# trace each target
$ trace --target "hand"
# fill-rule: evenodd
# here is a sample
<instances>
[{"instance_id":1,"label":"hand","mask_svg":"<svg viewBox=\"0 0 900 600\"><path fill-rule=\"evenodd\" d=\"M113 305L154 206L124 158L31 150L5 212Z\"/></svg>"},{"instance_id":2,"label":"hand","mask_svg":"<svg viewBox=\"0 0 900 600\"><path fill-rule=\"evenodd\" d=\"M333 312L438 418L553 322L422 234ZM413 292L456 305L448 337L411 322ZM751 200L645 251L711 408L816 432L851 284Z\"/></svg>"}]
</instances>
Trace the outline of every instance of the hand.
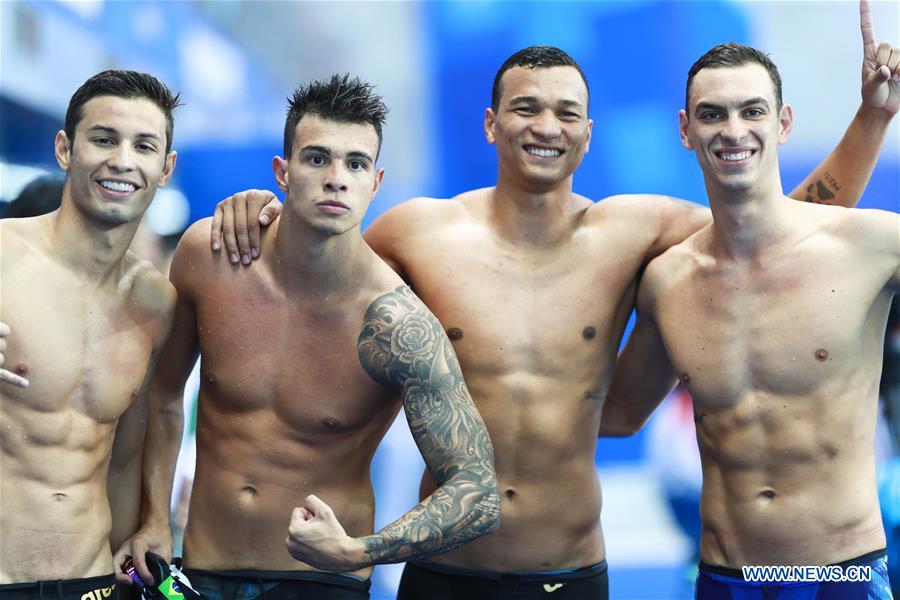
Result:
<instances>
[{"instance_id":1,"label":"hand","mask_svg":"<svg viewBox=\"0 0 900 600\"><path fill-rule=\"evenodd\" d=\"M860 26L862 35L864 55L862 70L862 93L863 105L870 108L883 110L891 116L900 111L900 48L894 47L888 41L877 45L869 0L860 0Z\"/></svg>"},{"instance_id":2,"label":"hand","mask_svg":"<svg viewBox=\"0 0 900 600\"><path fill-rule=\"evenodd\" d=\"M362 542L347 535L331 509L326 503L314 495L308 495L304 506L293 509L286 545L291 556L296 559L319 569L334 572L344 572L366 566L363 559L366 549Z\"/></svg>"},{"instance_id":3,"label":"hand","mask_svg":"<svg viewBox=\"0 0 900 600\"><path fill-rule=\"evenodd\" d=\"M143 527L124 543L114 556L114 569L117 582L128 585L134 584L129 575L123 572L122 567L128 557L132 558L138 574L145 583L153 583L153 577L146 564L146 553L150 551L165 558L168 563L172 561L172 543L171 534L167 525L156 527L149 526Z\"/></svg>"},{"instance_id":4,"label":"hand","mask_svg":"<svg viewBox=\"0 0 900 600\"><path fill-rule=\"evenodd\" d=\"M14 373L2 368L0 368L0 381L6 383L20 387L26 388L30 385L28 380ZM6 344L6 338L10 335L11 329L6 323L0 322L0 367L4 364L5 360Z\"/></svg>"},{"instance_id":5,"label":"hand","mask_svg":"<svg viewBox=\"0 0 900 600\"><path fill-rule=\"evenodd\" d=\"M214 252L219 252L224 237L225 248L231 263L248 265L259 256L260 226L268 226L282 212L282 204L272 192L265 190L248 190L231 196L218 203L215 210L211 228L211 247Z\"/></svg>"}]
</instances>

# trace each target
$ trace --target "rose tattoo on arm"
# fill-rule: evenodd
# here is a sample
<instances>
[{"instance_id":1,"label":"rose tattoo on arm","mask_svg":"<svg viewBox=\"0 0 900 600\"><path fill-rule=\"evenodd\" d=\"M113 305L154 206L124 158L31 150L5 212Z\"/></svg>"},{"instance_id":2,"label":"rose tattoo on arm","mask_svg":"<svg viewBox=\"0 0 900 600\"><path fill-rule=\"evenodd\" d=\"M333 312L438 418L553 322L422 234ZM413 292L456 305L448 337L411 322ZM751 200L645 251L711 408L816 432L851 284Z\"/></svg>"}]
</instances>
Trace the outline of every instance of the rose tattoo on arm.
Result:
<instances>
[{"instance_id":1,"label":"rose tattoo on arm","mask_svg":"<svg viewBox=\"0 0 900 600\"><path fill-rule=\"evenodd\" d=\"M410 429L429 470L439 487L435 492L402 517L376 534L362 538L372 564L401 561L448 551L470 540L495 530L499 525L499 499L492 446L486 428L466 388L456 355L440 323L408 287L403 286L376 299L368 308L358 342L359 359L368 374L375 380L400 389Z\"/></svg>"}]
</instances>

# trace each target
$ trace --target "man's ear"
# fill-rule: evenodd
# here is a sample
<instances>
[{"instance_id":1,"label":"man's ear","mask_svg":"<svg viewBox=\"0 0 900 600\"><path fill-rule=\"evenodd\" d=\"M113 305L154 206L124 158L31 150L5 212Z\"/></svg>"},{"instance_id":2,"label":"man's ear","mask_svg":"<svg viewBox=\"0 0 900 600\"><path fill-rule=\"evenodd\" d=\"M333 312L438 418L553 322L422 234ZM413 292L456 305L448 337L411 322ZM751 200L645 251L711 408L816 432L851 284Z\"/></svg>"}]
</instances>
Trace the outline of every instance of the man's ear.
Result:
<instances>
[{"instance_id":1,"label":"man's ear","mask_svg":"<svg viewBox=\"0 0 900 600\"><path fill-rule=\"evenodd\" d=\"M177 158L177 151L171 151L166 155L163 171L158 186L163 188L168 183L175 169Z\"/></svg>"},{"instance_id":2,"label":"man's ear","mask_svg":"<svg viewBox=\"0 0 900 600\"><path fill-rule=\"evenodd\" d=\"M780 128L778 140L778 144L785 144L789 139L792 129L793 117L792 106L785 104L782 108L779 115Z\"/></svg>"},{"instance_id":3,"label":"man's ear","mask_svg":"<svg viewBox=\"0 0 900 600\"><path fill-rule=\"evenodd\" d=\"M71 158L71 142L64 130L59 130L56 135L54 145L54 152L57 163L63 171L68 172L69 170Z\"/></svg>"},{"instance_id":4,"label":"man's ear","mask_svg":"<svg viewBox=\"0 0 900 600\"><path fill-rule=\"evenodd\" d=\"M376 174L374 180L374 184L371 196L371 198L374 198L378 191L382 182L384 174L384 170L385 169L381 168L376 171Z\"/></svg>"},{"instance_id":5,"label":"man's ear","mask_svg":"<svg viewBox=\"0 0 900 600\"><path fill-rule=\"evenodd\" d=\"M272 165L275 179L282 192L286 192L288 187L288 161L281 157L276 155L273 159Z\"/></svg>"},{"instance_id":6,"label":"man's ear","mask_svg":"<svg viewBox=\"0 0 900 600\"><path fill-rule=\"evenodd\" d=\"M484 130L488 144L494 144L495 140L494 129L496 117L492 108L487 108L485 112L484 125Z\"/></svg>"},{"instance_id":7,"label":"man's ear","mask_svg":"<svg viewBox=\"0 0 900 600\"><path fill-rule=\"evenodd\" d=\"M694 149L687 132L689 123L687 112L683 109L679 111L679 130L683 146L688 150L692 150Z\"/></svg>"},{"instance_id":8,"label":"man's ear","mask_svg":"<svg viewBox=\"0 0 900 600\"><path fill-rule=\"evenodd\" d=\"M588 118L587 131L587 135L585 147L585 153L589 152L590 143L592 134L593 120Z\"/></svg>"}]
</instances>

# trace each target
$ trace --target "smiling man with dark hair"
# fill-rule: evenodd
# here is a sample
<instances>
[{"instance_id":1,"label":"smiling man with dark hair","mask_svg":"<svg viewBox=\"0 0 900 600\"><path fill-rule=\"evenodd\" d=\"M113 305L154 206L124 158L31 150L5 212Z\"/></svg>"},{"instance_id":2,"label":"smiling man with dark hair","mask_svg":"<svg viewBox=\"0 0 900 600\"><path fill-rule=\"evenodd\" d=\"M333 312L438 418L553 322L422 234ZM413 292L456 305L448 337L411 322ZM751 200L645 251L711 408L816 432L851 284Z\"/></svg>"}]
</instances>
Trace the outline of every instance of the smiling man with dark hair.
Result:
<instances>
[{"instance_id":1,"label":"smiling man with dark hair","mask_svg":"<svg viewBox=\"0 0 900 600\"><path fill-rule=\"evenodd\" d=\"M499 157L496 186L468 191L448 200L420 198L397 205L375 220L364 236L373 249L402 275L448 330L469 386L494 442L503 521L498 531L445 554L407 563L398 598L428 600L532 598L604 598L609 590L601 519L602 498L595 465L596 440L603 416L603 434L628 434L641 424L619 417L642 396L644 382L639 371L608 396L620 340L634 304L640 276L648 262L711 221L708 209L656 195L615 196L596 203L573 192L573 179L595 132L589 113L589 89L575 61L559 48L533 47L516 53L498 72L491 106L485 110L484 133ZM830 201L852 206L863 190L896 107L878 102L888 83L868 49L863 69L863 104L839 147L791 195L806 200L806 189L829 172L840 184ZM252 192L236 198L254 213L272 196ZM235 247L234 240L245 243L253 237L229 232L225 239L227 251L249 255L250 247ZM426 495L435 486L426 473L421 489ZM216 213L238 212L226 201ZM213 227L213 241L218 241L218 218Z\"/></svg>"},{"instance_id":2,"label":"smiling man with dark hair","mask_svg":"<svg viewBox=\"0 0 900 600\"><path fill-rule=\"evenodd\" d=\"M691 67L686 108L680 112L682 142L696 157L703 172L714 221L652 261L643 275L637 302L639 319L621 359L644 378L646 389L669 387L676 373L692 396L703 472L701 562L696 597L706 599L790 597L800 599L891 599L876 484L874 442L885 325L894 292L900 289L900 218L893 213L785 201L779 171L777 148L788 141L793 121L793 110L780 100L780 79L773 64L759 50L734 44L714 47ZM892 78L884 101L894 111L900 106L900 58L883 45L881 74ZM746 566L807 566L814 570L808 582L787 570L753 574Z\"/></svg>"},{"instance_id":3,"label":"smiling man with dark hair","mask_svg":"<svg viewBox=\"0 0 900 600\"><path fill-rule=\"evenodd\" d=\"M0 362L6 370L0 370L0 411L4 425L0 430L0 599L108 597L114 584L110 534L116 520L128 515L112 514L107 499L107 475L122 488L109 490L115 504L118 492L133 496L135 487L115 476L122 466L129 470L143 440L146 390L150 371L172 322L175 294L173 287L149 264L127 250L156 191L172 177L177 155L169 150L172 142L172 110L179 102L163 84L150 75L129 71L106 71L89 79L72 97L64 130L56 135L55 156L66 177L59 210L38 217L2 220L2 312Z\"/></svg>"}]
</instances>

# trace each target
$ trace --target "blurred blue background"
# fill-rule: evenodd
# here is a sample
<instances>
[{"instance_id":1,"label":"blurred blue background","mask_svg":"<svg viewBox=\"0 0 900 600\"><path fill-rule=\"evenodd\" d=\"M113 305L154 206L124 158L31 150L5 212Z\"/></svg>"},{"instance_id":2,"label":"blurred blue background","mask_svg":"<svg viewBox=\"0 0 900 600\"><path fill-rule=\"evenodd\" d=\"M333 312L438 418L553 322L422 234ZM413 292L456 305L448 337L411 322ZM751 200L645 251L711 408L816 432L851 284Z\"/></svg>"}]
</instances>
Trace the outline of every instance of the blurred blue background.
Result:
<instances>
[{"instance_id":1,"label":"blurred blue background","mask_svg":"<svg viewBox=\"0 0 900 600\"><path fill-rule=\"evenodd\" d=\"M365 223L400 201L413 196L449 197L468 189L492 185L496 175L495 151L484 141L482 122L495 70L512 52L532 44L559 45L581 63L591 87L591 116L595 122L591 150L575 177L575 191L598 200L614 193L661 192L706 204L701 174L692 154L682 148L677 132L677 111L683 105L685 75L693 61L714 44L731 40L753 45L771 54L784 79L784 97L795 109L794 137L781 151L784 186L790 190L834 147L858 107L861 48L856 2L657 2L404 2L46 1L2 1L0 13L0 200L9 201L37 174L57 171L52 152L53 135L60 129L69 97L84 80L101 69L121 67L149 71L180 92L186 105L177 110L174 147L180 153L172 188L188 200L190 222L211 214L216 201L244 188L274 188L270 158L280 153L286 98L298 83L346 70L376 84L391 108L381 161L387 175ZM605 495L604 518L613 598L691 598L684 574L694 550L665 501L650 432L625 440L601 441L596 455ZM380 526L413 505L422 465L402 421L392 429L374 463ZM895 121L861 206L900 210L900 135ZM873 2L876 34L900 44L900 2ZM374 598L391 598L398 573L397 567L379 567L373 590Z\"/></svg>"}]
</instances>

